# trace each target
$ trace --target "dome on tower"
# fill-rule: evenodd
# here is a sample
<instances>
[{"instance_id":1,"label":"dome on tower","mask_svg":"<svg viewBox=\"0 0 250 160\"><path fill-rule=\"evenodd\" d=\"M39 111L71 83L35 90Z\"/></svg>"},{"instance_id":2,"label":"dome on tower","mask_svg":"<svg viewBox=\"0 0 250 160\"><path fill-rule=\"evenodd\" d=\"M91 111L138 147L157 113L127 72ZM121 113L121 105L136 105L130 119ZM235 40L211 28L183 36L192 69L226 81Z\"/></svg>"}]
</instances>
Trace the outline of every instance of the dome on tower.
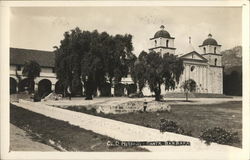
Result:
<instances>
[{"instance_id":1,"label":"dome on tower","mask_svg":"<svg viewBox=\"0 0 250 160\"><path fill-rule=\"evenodd\" d=\"M207 39L204 40L202 46L207 45L218 45L217 41L214 39L213 39L211 34L209 34Z\"/></svg>"},{"instance_id":2,"label":"dome on tower","mask_svg":"<svg viewBox=\"0 0 250 160\"><path fill-rule=\"evenodd\" d=\"M171 38L170 34L165 30L163 29L166 28L162 25L160 26L161 30L157 31L154 36L154 38L160 38L158 37L167 38Z\"/></svg>"}]
</instances>

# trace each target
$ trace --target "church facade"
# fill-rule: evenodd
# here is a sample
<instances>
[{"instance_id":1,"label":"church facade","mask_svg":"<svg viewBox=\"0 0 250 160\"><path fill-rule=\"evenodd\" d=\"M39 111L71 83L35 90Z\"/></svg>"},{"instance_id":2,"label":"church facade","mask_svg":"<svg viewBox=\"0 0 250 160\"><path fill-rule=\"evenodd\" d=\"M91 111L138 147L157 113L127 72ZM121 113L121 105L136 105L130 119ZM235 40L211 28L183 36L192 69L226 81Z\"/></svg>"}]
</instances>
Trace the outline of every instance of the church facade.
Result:
<instances>
[{"instance_id":1,"label":"church facade","mask_svg":"<svg viewBox=\"0 0 250 160\"><path fill-rule=\"evenodd\" d=\"M183 60L184 65L184 69L183 73L180 78L180 82L178 86L171 92L181 92L181 85L185 80L192 79L196 82L197 87L195 92L202 93L223 94L223 67L221 61L222 56L220 52L221 47L213 37L210 33L207 38L203 42L200 46L199 44L200 52L195 51L191 44L191 37L189 40L189 47L185 54L181 55L177 55ZM149 51L156 51L162 55L168 53L176 55L175 51L176 49L174 45L174 37L171 37L169 33L164 29L164 26L161 26L159 31L155 33L154 37L150 39L151 44L151 48L149 48ZM164 93L164 86L162 90Z\"/></svg>"}]
</instances>

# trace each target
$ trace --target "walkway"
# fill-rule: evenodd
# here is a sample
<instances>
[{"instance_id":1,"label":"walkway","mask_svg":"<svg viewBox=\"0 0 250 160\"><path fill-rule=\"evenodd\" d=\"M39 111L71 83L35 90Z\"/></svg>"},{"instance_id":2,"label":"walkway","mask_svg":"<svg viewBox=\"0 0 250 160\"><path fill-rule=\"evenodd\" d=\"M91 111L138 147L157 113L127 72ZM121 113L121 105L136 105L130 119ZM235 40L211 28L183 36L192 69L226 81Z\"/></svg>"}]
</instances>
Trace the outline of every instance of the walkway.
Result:
<instances>
[{"instance_id":1,"label":"walkway","mask_svg":"<svg viewBox=\"0 0 250 160\"><path fill-rule=\"evenodd\" d=\"M191 146L145 146L143 147L151 151L166 151L171 152L182 151L182 152L189 151L187 152L194 151L221 151L230 153L241 151L241 149L235 147L217 144L213 143L209 146L201 142L199 139L172 133L160 133L160 131L156 129L147 128L142 126L135 125L113 120L95 116L77 112L67 110L55 107L48 106L42 103L23 101L23 100L19 103L12 103L18 106L34 112L42 114L46 116L60 120L66 121L73 125L75 125L88 130L92 130L92 131L118 140L125 141L185 141L189 141L191 144Z\"/></svg>"},{"instance_id":2,"label":"walkway","mask_svg":"<svg viewBox=\"0 0 250 160\"><path fill-rule=\"evenodd\" d=\"M39 142L34 141L25 131L17 127L12 124L10 124L10 151L58 151L52 147Z\"/></svg>"},{"instance_id":3,"label":"walkway","mask_svg":"<svg viewBox=\"0 0 250 160\"><path fill-rule=\"evenodd\" d=\"M45 101L43 102L44 104L54 106L52 105L58 106L62 107L61 108L69 106L86 106L90 105L95 106L116 106L123 103L134 101L144 101L146 100L147 102L154 101L154 98L152 97L138 98L118 97L97 97L92 100L85 100L84 97L75 97L70 100L68 99L64 99L56 101L52 100ZM242 101L242 98L240 97L235 97L231 98L192 98L188 99L192 102L185 102L185 98L164 98L167 100L166 103L172 105L180 104L181 105L185 104L186 105L191 105L210 104L215 104L228 102L233 101Z\"/></svg>"}]
</instances>

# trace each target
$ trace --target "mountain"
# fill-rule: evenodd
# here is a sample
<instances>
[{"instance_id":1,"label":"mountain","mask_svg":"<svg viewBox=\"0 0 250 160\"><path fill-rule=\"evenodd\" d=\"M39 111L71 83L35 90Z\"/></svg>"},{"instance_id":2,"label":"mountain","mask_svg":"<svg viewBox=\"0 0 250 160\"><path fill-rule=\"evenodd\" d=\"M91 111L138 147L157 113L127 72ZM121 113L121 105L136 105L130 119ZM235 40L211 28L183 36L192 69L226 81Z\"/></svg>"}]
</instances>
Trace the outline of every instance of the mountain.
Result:
<instances>
[{"instance_id":1,"label":"mountain","mask_svg":"<svg viewBox=\"0 0 250 160\"><path fill-rule=\"evenodd\" d=\"M242 47L240 46L238 46L231 49L227 50L221 52L222 56L222 65L224 66L223 83L223 93L227 95L238 96L242 96Z\"/></svg>"},{"instance_id":2,"label":"mountain","mask_svg":"<svg viewBox=\"0 0 250 160\"><path fill-rule=\"evenodd\" d=\"M242 48L241 46L237 46L235 47L221 52L222 56L222 64L224 67L224 71L226 74L230 74L232 71L236 71L240 73L242 73Z\"/></svg>"}]
</instances>

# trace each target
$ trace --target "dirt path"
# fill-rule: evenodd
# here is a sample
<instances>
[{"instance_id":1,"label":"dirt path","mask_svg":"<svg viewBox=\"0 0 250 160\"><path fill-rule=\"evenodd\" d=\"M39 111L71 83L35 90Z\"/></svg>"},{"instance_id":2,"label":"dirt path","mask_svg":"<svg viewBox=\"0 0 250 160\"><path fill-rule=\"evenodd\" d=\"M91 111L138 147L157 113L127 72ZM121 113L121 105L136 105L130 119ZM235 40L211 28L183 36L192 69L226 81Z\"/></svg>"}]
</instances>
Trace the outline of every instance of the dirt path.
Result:
<instances>
[{"instance_id":1,"label":"dirt path","mask_svg":"<svg viewBox=\"0 0 250 160\"><path fill-rule=\"evenodd\" d=\"M52 147L33 140L32 141L32 137L28 135L25 131L17 127L12 124L10 124L10 151L58 151Z\"/></svg>"}]
</instances>

